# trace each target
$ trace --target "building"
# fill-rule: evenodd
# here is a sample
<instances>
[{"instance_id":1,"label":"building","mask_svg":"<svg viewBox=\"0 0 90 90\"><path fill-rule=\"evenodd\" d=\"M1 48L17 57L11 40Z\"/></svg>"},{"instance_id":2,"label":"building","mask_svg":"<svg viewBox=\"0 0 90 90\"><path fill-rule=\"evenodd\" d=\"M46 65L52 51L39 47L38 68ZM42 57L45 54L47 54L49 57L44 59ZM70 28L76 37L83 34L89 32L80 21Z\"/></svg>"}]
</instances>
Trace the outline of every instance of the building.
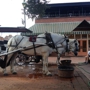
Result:
<instances>
[{"instance_id":1,"label":"building","mask_svg":"<svg viewBox=\"0 0 90 90\"><path fill-rule=\"evenodd\" d=\"M30 30L32 30L34 34L38 34L46 32L46 31L51 32L59 33L68 35L70 39L71 38L75 38L78 39L78 40L80 44L79 56L83 56L87 55L87 52L90 46L90 2L77 2L75 3L69 3L53 4L49 4L46 6L50 7L46 9L45 14L43 17L44 18L37 18L35 22L35 26L34 24L31 28L30 26Z\"/></svg>"},{"instance_id":2,"label":"building","mask_svg":"<svg viewBox=\"0 0 90 90\"><path fill-rule=\"evenodd\" d=\"M0 37L0 41L7 40L8 40L13 36L11 35L7 35L9 36L5 36L5 38L1 36Z\"/></svg>"},{"instance_id":3,"label":"building","mask_svg":"<svg viewBox=\"0 0 90 90\"><path fill-rule=\"evenodd\" d=\"M17 32L23 33L24 32L31 33L33 32L23 27L0 27L0 32L3 33L1 32L5 33L3 32L7 33L5 32L11 32L9 33L14 32L12 33ZM9 40L12 36L13 35L9 35L4 38L3 38L2 34L0 37L0 41L7 40Z\"/></svg>"}]
</instances>

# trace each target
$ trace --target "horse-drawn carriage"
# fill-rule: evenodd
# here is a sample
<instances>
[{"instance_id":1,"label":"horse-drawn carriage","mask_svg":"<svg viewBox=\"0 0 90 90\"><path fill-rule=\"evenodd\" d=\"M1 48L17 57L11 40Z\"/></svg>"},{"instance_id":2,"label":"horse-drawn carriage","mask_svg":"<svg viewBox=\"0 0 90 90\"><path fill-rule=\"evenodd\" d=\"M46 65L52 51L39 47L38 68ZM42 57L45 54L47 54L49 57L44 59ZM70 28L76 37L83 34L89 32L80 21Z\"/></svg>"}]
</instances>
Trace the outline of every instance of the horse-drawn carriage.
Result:
<instances>
[{"instance_id":1,"label":"horse-drawn carriage","mask_svg":"<svg viewBox=\"0 0 90 90\"><path fill-rule=\"evenodd\" d=\"M79 45L77 40L71 40L70 43L68 37L66 37L66 36L54 33L43 33L45 34L41 34L36 37L38 38L33 37L29 37L25 36L17 35L11 38L10 39L8 42L7 46L6 53L0 54L0 56L4 56L4 59L2 60L0 60L0 65L3 69L4 67L4 75L8 74L7 73L6 68L10 63L11 69L11 71L14 75L16 72L16 71L14 67L14 65L17 57L20 60L22 54L23 60L24 61L26 62L27 60L31 61L34 60L35 62L39 62L41 58L43 62L43 74L50 75L51 75L51 74L48 69L48 59L49 55L53 52L56 52L58 57L57 60L58 58L58 62L59 64L60 55L63 53L72 51L75 55L77 55L78 49L78 47Z\"/></svg>"},{"instance_id":2,"label":"horse-drawn carriage","mask_svg":"<svg viewBox=\"0 0 90 90\"><path fill-rule=\"evenodd\" d=\"M19 65L30 64L32 62L36 62L37 64L40 60L41 58L42 60L42 56L37 55L39 56L35 55L37 56L33 55L29 55L22 53L18 53L18 55L17 55L15 60L15 64ZM2 59L4 54L7 52L7 44L8 40L2 40L4 41L0 41L0 52L1 56L0 59ZM33 46L34 46L34 42L36 42L36 35L32 36L33 35L29 36L29 41L32 42L33 42ZM35 51L34 52L35 54Z\"/></svg>"}]
</instances>

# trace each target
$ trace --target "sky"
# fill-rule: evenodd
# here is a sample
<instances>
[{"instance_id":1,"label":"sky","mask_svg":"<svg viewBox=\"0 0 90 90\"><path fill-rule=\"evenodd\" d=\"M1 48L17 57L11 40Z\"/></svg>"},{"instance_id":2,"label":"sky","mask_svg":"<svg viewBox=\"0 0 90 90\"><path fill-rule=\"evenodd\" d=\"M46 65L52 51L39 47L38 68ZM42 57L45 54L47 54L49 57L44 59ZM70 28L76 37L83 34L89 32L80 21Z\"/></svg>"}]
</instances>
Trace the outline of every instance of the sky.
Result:
<instances>
[{"instance_id":1,"label":"sky","mask_svg":"<svg viewBox=\"0 0 90 90\"><path fill-rule=\"evenodd\" d=\"M22 13L23 6L22 5L23 0L0 0L0 26L3 27L20 27L24 26L22 23L22 19L24 19L24 15ZM89 2L90 0L50 0L50 3L62 3L77 2ZM28 28L33 25L35 24L35 20L33 21L30 19L26 17L26 28ZM9 35L9 33L5 33L1 33L0 36L1 34L4 38L6 35ZM17 34L18 33L10 33L10 34L14 35L13 36Z\"/></svg>"}]
</instances>

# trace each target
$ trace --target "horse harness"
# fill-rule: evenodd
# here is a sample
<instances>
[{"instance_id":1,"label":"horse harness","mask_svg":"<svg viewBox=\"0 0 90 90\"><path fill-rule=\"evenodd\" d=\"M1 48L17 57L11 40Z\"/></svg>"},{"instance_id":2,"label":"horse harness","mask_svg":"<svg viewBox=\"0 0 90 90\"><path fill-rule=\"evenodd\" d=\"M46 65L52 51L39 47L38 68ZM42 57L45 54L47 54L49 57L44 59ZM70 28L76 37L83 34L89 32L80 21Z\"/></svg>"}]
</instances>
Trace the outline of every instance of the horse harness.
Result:
<instances>
[{"instance_id":1,"label":"horse harness","mask_svg":"<svg viewBox=\"0 0 90 90\"><path fill-rule=\"evenodd\" d=\"M65 38L62 42L61 45L62 45L63 46L57 46L55 46L55 44L51 36L51 34L46 32L45 35L46 40L46 44L50 47L57 50L56 51L59 55L58 48L63 48L61 47L64 46L62 44L66 39L66 46L65 49L66 47L66 52L68 52L68 45L69 39L67 39L66 35ZM60 40L55 43L57 44Z\"/></svg>"},{"instance_id":2,"label":"horse harness","mask_svg":"<svg viewBox=\"0 0 90 90\"><path fill-rule=\"evenodd\" d=\"M45 33L45 37L36 37L38 38L42 38L46 39L46 45L38 45L40 46L35 46L36 38L33 36L32 35L29 39L29 41L33 43L33 47L27 48L25 46L25 50L21 50L23 51L30 50L30 49L34 49L34 54L36 58L36 48L43 46L46 46L47 45L48 46L51 48L56 49L56 52L59 53L57 49L58 48L62 48L60 47L56 47L54 42L53 41L50 33ZM23 41L24 37L22 36L21 40L18 42L15 40L16 45L12 45L12 41L10 44L10 47L15 47L13 50L18 47L19 44ZM66 40L65 38L64 40L61 44ZM17 51L20 53L21 53L21 51ZM23 46L23 48L24 48L24 47ZM9 48L8 47L8 49L9 49Z\"/></svg>"},{"instance_id":3,"label":"horse harness","mask_svg":"<svg viewBox=\"0 0 90 90\"><path fill-rule=\"evenodd\" d=\"M46 40L46 44L50 47L54 49L55 47L55 45L52 39L51 34L46 32L45 35Z\"/></svg>"},{"instance_id":4,"label":"horse harness","mask_svg":"<svg viewBox=\"0 0 90 90\"><path fill-rule=\"evenodd\" d=\"M75 51L79 51L78 44L77 45L77 40L73 40L75 41L71 43L70 45L71 47L74 42L75 45ZM73 47L72 46L72 48L73 48Z\"/></svg>"},{"instance_id":5,"label":"horse harness","mask_svg":"<svg viewBox=\"0 0 90 90\"><path fill-rule=\"evenodd\" d=\"M25 50L34 49L32 48L34 47L34 48L39 47L40 46L36 46L36 47L35 46L34 42L36 42L35 38L36 39L37 38L31 37L30 36L29 41L33 43L33 46L33 47L32 47ZM17 43L16 39L14 39L16 44L17 45L12 45L12 41L10 44L10 47L16 47L14 49L18 47L19 44L23 41L24 37L22 36L21 40L18 42ZM42 46L46 46L44 45L39 45ZM22 47L25 48L27 47Z\"/></svg>"},{"instance_id":6,"label":"horse harness","mask_svg":"<svg viewBox=\"0 0 90 90\"><path fill-rule=\"evenodd\" d=\"M46 45L39 45L39 46L35 46L35 42L36 42L36 37L33 36L29 37L29 41L33 43L33 47L27 48L26 47L22 47L25 48L25 50L22 50L22 51L30 50L30 49L34 49L34 55L35 55L35 57L38 56L36 55L36 49L35 48L41 47L41 46L46 46ZM10 47L16 47L13 50L18 47L19 44L23 41L24 37L22 36L21 40L17 43L16 39L14 39L16 44L16 45L12 45L12 42L10 43ZM18 53L21 53L21 51L18 51ZM9 48L8 49L9 49ZM22 53L23 54L23 53ZM35 59L36 59L36 58Z\"/></svg>"},{"instance_id":7,"label":"horse harness","mask_svg":"<svg viewBox=\"0 0 90 90\"><path fill-rule=\"evenodd\" d=\"M17 45L12 45L12 41L10 44L10 47L16 47L13 49L17 48L17 47L21 42L24 38L23 36L22 39L17 43L16 39L14 39L16 44ZM15 35L15 37L16 37L16 36Z\"/></svg>"}]
</instances>

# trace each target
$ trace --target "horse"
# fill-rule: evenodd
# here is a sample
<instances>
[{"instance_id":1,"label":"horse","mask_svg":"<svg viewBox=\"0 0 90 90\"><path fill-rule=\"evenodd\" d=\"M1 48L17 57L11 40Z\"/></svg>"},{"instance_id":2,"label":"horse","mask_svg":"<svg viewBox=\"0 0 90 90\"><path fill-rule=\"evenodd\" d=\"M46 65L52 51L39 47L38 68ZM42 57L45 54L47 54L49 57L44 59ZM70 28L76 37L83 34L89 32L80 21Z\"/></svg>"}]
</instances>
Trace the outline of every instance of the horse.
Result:
<instances>
[{"instance_id":1,"label":"horse","mask_svg":"<svg viewBox=\"0 0 90 90\"><path fill-rule=\"evenodd\" d=\"M47 36L43 38L46 38L47 44L42 43L38 42L39 41L33 42L29 41L29 37L25 36L17 35L12 37L8 40L7 49L8 47L7 52L7 53L12 52L10 51L16 50L20 48L25 48L22 50L20 50L16 52L6 55L3 61L1 63L0 61L1 65L0 65L3 69L3 74L6 75L7 75L7 72L6 67L10 64L12 74L16 74L17 73L14 67L15 59L16 55L17 57L18 52L21 53L23 53L27 55L36 55L34 54L42 56L43 62L43 69L42 67L43 74L48 75L52 75L50 71L48 69L48 62L49 52L53 50L49 47L56 48L58 44L61 44L63 48L65 48L67 51L68 47L68 39L67 37L63 35L59 35L56 33L44 33L46 34L43 34ZM2 66L3 65L5 66Z\"/></svg>"},{"instance_id":2,"label":"horse","mask_svg":"<svg viewBox=\"0 0 90 90\"><path fill-rule=\"evenodd\" d=\"M60 65L60 56L64 53L65 55L65 53L69 54L70 53L75 55L76 57L78 55L79 47L79 43L77 39L69 39L68 46L69 44L69 48L68 52L65 52L64 48L59 48L59 49L58 53L59 51L57 58L57 65Z\"/></svg>"},{"instance_id":3,"label":"horse","mask_svg":"<svg viewBox=\"0 0 90 90\"><path fill-rule=\"evenodd\" d=\"M71 53L73 52L75 56L77 56L79 49L79 43L77 39L69 39L68 45L69 47L68 53L72 52ZM64 48L63 48L61 44L58 44L56 49L51 49L53 50L49 53L51 54L53 52L57 52L57 65L60 65L60 55L68 51ZM47 43L46 39L42 37L46 37L45 36L44 34L41 34L37 36L37 40L38 42ZM61 35L60 33L59 35ZM58 49L57 50L57 48L58 48Z\"/></svg>"},{"instance_id":4,"label":"horse","mask_svg":"<svg viewBox=\"0 0 90 90\"><path fill-rule=\"evenodd\" d=\"M79 47L79 43L77 39L69 39L69 43L68 41L69 46L69 50L73 52L76 57L78 55Z\"/></svg>"},{"instance_id":5,"label":"horse","mask_svg":"<svg viewBox=\"0 0 90 90\"><path fill-rule=\"evenodd\" d=\"M69 42L69 40L67 36L59 34L57 34L64 37L65 36L67 41L66 44L67 43L66 46L67 47L63 47L62 43L64 42L60 43L58 42L54 42L54 40L51 40L53 39L49 36L51 35L48 35L50 33L47 34L46 32L47 35L44 34L39 34L36 39L37 42L47 44L50 48L49 54L53 53L51 52L55 52L60 53L57 51L61 51L60 52L62 51L58 49L64 48L62 49L66 52L67 52L69 47L67 42L68 42ZM57 44L57 46L54 45ZM52 33L52 32L51 31L51 33ZM55 38L54 37L54 39L55 39Z\"/></svg>"}]
</instances>

